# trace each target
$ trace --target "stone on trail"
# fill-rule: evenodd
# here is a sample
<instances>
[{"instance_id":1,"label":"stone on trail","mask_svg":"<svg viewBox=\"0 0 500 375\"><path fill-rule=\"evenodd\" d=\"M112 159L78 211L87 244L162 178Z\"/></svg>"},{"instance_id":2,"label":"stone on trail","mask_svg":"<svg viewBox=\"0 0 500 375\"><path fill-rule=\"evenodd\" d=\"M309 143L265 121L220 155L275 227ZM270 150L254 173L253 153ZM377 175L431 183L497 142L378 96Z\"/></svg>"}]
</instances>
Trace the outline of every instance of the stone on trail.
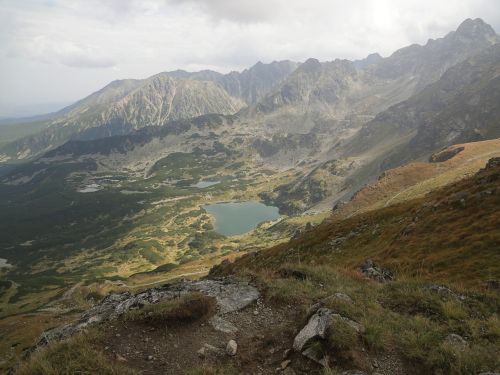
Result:
<instances>
[{"instance_id":1,"label":"stone on trail","mask_svg":"<svg viewBox=\"0 0 500 375\"><path fill-rule=\"evenodd\" d=\"M238 329L235 325L219 316L220 315L215 315L211 318L210 318L209 322L215 330L225 333L235 333L239 330Z\"/></svg>"},{"instance_id":2,"label":"stone on trail","mask_svg":"<svg viewBox=\"0 0 500 375\"><path fill-rule=\"evenodd\" d=\"M294 340L293 348L312 360L324 366L328 366L328 359L321 350L317 350L315 345L306 345L313 340L319 338L324 339L330 326L333 321L342 321L349 325L352 329L358 333L364 332L364 327L360 324L338 314L327 308L319 308L310 318L308 322L297 335Z\"/></svg>"},{"instance_id":3,"label":"stone on trail","mask_svg":"<svg viewBox=\"0 0 500 375\"><path fill-rule=\"evenodd\" d=\"M307 324L299 333L294 340L293 348L297 351L301 352L307 342L316 337L325 338L326 333L329 326L332 321L332 310L325 308L320 308L309 320Z\"/></svg>"},{"instance_id":4,"label":"stone on trail","mask_svg":"<svg viewBox=\"0 0 500 375\"><path fill-rule=\"evenodd\" d=\"M237 343L233 340L229 340L226 347L226 353L231 356L232 356L236 355L237 351Z\"/></svg>"}]
</instances>

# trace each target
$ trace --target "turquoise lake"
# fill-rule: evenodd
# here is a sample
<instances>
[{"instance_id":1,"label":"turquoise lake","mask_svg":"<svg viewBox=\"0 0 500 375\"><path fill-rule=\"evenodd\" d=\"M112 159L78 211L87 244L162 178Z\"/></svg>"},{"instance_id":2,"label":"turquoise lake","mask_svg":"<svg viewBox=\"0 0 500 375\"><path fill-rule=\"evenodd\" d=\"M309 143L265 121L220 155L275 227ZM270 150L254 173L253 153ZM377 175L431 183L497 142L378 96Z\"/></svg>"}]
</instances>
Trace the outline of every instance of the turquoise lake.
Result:
<instances>
[{"instance_id":1,"label":"turquoise lake","mask_svg":"<svg viewBox=\"0 0 500 375\"><path fill-rule=\"evenodd\" d=\"M259 223L274 220L280 217L279 212L277 207L269 206L259 202L253 201L239 202L221 203L203 206L206 211L215 218L215 231L226 236L232 236L246 233L256 228Z\"/></svg>"}]
</instances>

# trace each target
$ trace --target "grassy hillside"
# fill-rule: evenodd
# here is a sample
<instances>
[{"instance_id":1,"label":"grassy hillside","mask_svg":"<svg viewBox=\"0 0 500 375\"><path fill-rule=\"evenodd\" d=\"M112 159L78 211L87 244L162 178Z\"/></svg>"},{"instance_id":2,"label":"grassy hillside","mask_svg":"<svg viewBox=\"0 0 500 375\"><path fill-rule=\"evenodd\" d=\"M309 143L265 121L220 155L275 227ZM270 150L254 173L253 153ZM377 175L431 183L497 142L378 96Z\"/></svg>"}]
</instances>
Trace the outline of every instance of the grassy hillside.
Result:
<instances>
[{"instance_id":1,"label":"grassy hillside","mask_svg":"<svg viewBox=\"0 0 500 375\"><path fill-rule=\"evenodd\" d=\"M422 197L431 191L474 174L483 167L490 158L500 156L500 139L468 143L450 146L432 155L429 162L416 162L385 171L376 182L369 184L356 193L349 202L336 208L333 213L334 218L339 219L349 217L353 215L413 199Z\"/></svg>"},{"instance_id":2,"label":"grassy hillside","mask_svg":"<svg viewBox=\"0 0 500 375\"><path fill-rule=\"evenodd\" d=\"M500 349L500 335L498 281L500 277L500 169L500 158L494 158L485 168L475 175L435 191L423 197L341 220L330 219L298 238L266 250L246 255L232 263L225 262L211 271L213 275L236 275L254 280L264 292L267 300L277 306L292 306L304 319L295 323L297 333L318 306L323 306L362 325L363 330L357 333L347 327L331 326L329 336L316 342L314 350L333 359L334 368L326 370L322 374L340 374L342 370L354 368L391 374L451 374L475 375L484 371L498 371L500 363L497 355ZM394 272L394 281L383 283L375 282L361 272L361 265L370 258L379 266ZM465 339L457 343L455 334Z\"/></svg>"},{"instance_id":3,"label":"grassy hillside","mask_svg":"<svg viewBox=\"0 0 500 375\"><path fill-rule=\"evenodd\" d=\"M500 166L497 158L489 162L490 166L472 177L444 187L423 197L341 220L330 219L299 238L267 250L245 256L229 268L235 271L240 269L279 268L280 264L291 261L309 264L330 264L356 271L367 257L381 263L401 275L437 281L457 283L469 287L480 287L486 281L500 276L500 210Z\"/></svg>"},{"instance_id":4,"label":"grassy hillside","mask_svg":"<svg viewBox=\"0 0 500 375\"><path fill-rule=\"evenodd\" d=\"M500 274L500 212L500 158L492 158L484 169L472 176L441 188L422 197L341 220L330 218L296 238L271 248L226 261L212 269L211 276L235 275L251 281L258 286L263 295L262 302L284 324L277 339L265 338L254 346L242 345L241 350L247 352L241 357L228 358L224 365L234 366L234 373L244 373L248 362L269 354L269 342L284 348L289 347L295 336L319 306L325 307L345 318L332 322L324 339L314 341L310 347L316 352L331 358L330 368L324 369L295 352L292 357L292 367L308 366L307 374L341 374L343 370L356 369L371 373L424 375L476 375L481 372L498 370L500 364L497 354L500 348L500 335L498 281ZM109 340L117 340L120 348L131 344L125 334L118 338L113 324L102 326L106 342L97 340L85 345L85 352L92 355L76 358L76 367L105 372L109 363L100 359L112 356L106 350ZM36 355L20 369L26 373L43 365L64 368L59 358L75 351L85 338L78 338L56 345ZM395 279L384 283L371 279L361 272L361 265L370 258L379 266L391 271ZM183 358L201 345L196 341L193 349L178 346L175 358ZM134 276L137 288L146 286L144 273ZM183 326L183 335L193 332L195 326ZM251 307L243 320L256 316ZM132 368L141 368L134 361L125 363ZM354 331L348 320L354 321L360 328ZM226 373L216 368L203 373Z\"/></svg>"}]
</instances>

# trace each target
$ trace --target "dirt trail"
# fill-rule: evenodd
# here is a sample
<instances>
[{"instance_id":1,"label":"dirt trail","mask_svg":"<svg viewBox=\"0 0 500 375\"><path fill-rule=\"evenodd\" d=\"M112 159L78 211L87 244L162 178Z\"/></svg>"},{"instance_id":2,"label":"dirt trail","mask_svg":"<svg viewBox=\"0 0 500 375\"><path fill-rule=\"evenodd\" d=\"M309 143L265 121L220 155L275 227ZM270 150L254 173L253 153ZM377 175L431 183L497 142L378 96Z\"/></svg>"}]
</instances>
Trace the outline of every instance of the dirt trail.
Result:
<instances>
[{"instance_id":1,"label":"dirt trail","mask_svg":"<svg viewBox=\"0 0 500 375\"><path fill-rule=\"evenodd\" d=\"M128 285L126 283L126 287L132 288L136 288L154 285L158 284L162 284L169 281L182 278L185 277L197 275L207 274L209 270L210 269L206 269L206 270L197 271L195 272L185 273L177 275L173 275L167 278L147 283L140 284Z\"/></svg>"},{"instance_id":2,"label":"dirt trail","mask_svg":"<svg viewBox=\"0 0 500 375\"><path fill-rule=\"evenodd\" d=\"M118 355L126 359L126 364L141 371L145 375L161 374L170 375L178 375L185 374L187 370L204 365L232 365L241 374L276 374L276 370L285 359L284 352L292 346L296 316L292 307L272 308L259 301L240 311L226 314L222 317L239 329L234 333L225 333L217 330L206 320L191 323L154 326L135 322L113 321L103 326L105 350L113 361ZM319 374L319 366L298 354L290 353L287 358L291 360L290 366L297 374ZM230 339L234 339L238 345L237 353L233 358L225 354L225 346ZM220 349L220 354L208 353L202 357L198 352L206 343Z\"/></svg>"}]
</instances>

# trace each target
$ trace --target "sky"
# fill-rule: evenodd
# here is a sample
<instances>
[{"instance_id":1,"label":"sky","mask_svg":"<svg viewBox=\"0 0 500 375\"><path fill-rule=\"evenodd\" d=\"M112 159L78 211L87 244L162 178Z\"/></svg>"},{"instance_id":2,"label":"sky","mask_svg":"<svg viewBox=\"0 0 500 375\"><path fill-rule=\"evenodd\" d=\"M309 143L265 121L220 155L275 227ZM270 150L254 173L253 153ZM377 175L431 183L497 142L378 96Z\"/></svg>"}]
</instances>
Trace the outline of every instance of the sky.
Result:
<instances>
[{"instance_id":1,"label":"sky","mask_svg":"<svg viewBox=\"0 0 500 375\"><path fill-rule=\"evenodd\" d=\"M429 38L438 38L455 29L464 19L480 17L500 32L500 5L499 0L206 0L0 0L0 117L13 116L26 116L58 109L90 94L115 79L132 78L144 78L163 71L182 69L188 70L213 69L224 73L249 67L259 61L266 62L285 59L303 61L312 56L324 62L337 58L360 59L375 51L386 57L397 49L413 43L425 44Z\"/></svg>"}]
</instances>

